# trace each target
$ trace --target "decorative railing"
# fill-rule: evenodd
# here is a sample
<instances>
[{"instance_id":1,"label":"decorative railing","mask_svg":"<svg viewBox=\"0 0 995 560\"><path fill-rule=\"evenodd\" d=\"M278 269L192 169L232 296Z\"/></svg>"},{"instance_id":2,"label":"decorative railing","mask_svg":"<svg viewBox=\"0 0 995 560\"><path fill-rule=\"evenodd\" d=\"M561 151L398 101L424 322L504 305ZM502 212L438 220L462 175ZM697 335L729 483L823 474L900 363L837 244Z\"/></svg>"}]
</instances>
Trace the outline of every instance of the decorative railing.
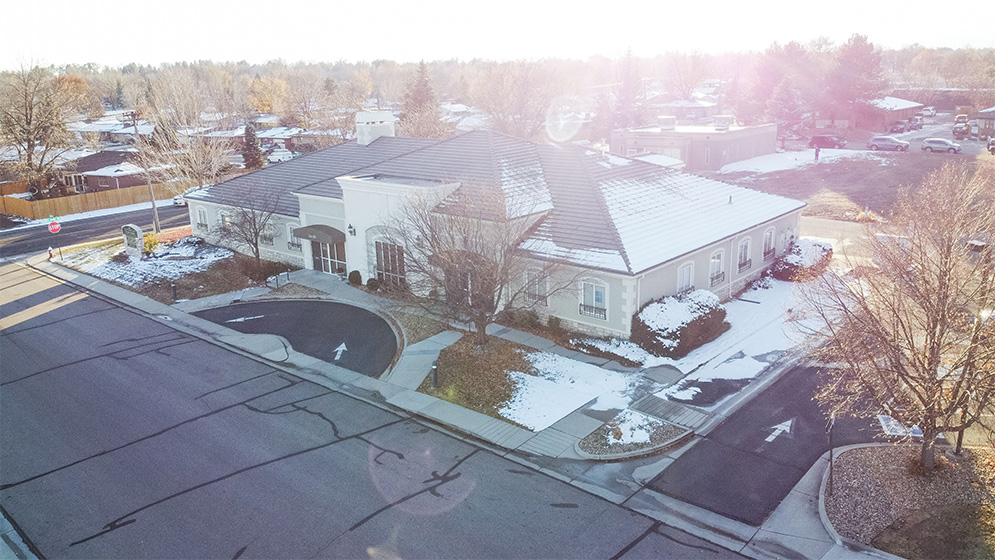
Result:
<instances>
[{"instance_id":1,"label":"decorative railing","mask_svg":"<svg viewBox=\"0 0 995 560\"><path fill-rule=\"evenodd\" d=\"M298 241L288 241L287 244L289 250L296 251L302 251L302 243Z\"/></svg>"},{"instance_id":2,"label":"decorative railing","mask_svg":"<svg viewBox=\"0 0 995 560\"><path fill-rule=\"evenodd\" d=\"M579 313L584 316L588 316L595 317L601 319L607 319L607 310L604 308L591 306L580 304L579 307Z\"/></svg>"},{"instance_id":3,"label":"decorative railing","mask_svg":"<svg viewBox=\"0 0 995 560\"><path fill-rule=\"evenodd\" d=\"M770 249L763 252L763 257L764 261L772 260L775 256L775 251L774 249Z\"/></svg>"},{"instance_id":4,"label":"decorative railing","mask_svg":"<svg viewBox=\"0 0 995 560\"><path fill-rule=\"evenodd\" d=\"M548 304L546 295L543 295L532 293L525 292L525 299L526 303L531 305L536 304L543 306L547 306Z\"/></svg>"},{"instance_id":5,"label":"decorative railing","mask_svg":"<svg viewBox=\"0 0 995 560\"><path fill-rule=\"evenodd\" d=\"M683 296L692 292L695 290L695 287L692 285L678 291L677 295L678 297Z\"/></svg>"},{"instance_id":6,"label":"decorative railing","mask_svg":"<svg viewBox=\"0 0 995 560\"><path fill-rule=\"evenodd\" d=\"M752 266L752 261L753 260L749 259L747 260L739 263L738 266L738 272L742 272L751 268Z\"/></svg>"},{"instance_id":7,"label":"decorative railing","mask_svg":"<svg viewBox=\"0 0 995 560\"><path fill-rule=\"evenodd\" d=\"M207 223L200 223L199 221L196 225L197 230L206 231L210 228L209 227Z\"/></svg>"},{"instance_id":8,"label":"decorative railing","mask_svg":"<svg viewBox=\"0 0 995 560\"><path fill-rule=\"evenodd\" d=\"M710 276L710 287L721 283L725 281L725 272L719 272Z\"/></svg>"}]
</instances>

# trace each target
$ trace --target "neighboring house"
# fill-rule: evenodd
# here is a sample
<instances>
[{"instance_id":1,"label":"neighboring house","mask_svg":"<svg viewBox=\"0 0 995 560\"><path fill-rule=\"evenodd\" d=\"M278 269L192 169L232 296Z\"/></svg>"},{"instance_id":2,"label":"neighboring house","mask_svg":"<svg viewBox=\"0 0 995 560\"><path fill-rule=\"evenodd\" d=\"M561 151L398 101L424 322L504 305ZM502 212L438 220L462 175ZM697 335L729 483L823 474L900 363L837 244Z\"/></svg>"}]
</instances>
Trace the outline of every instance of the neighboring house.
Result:
<instances>
[{"instance_id":1,"label":"neighboring house","mask_svg":"<svg viewBox=\"0 0 995 560\"><path fill-rule=\"evenodd\" d=\"M686 162L686 170L717 170L726 164L772 153L776 150L777 124L767 124L752 126L743 126L732 124L732 117L717 116L713 125L676 125L672 117L660 117L658 125L612 131L610 141L610 151L614 154L629 157L637 157L647 154L661 154Z\"/></svg>"},{"instance_id":2,"label":"neighboring house","mask_svg":"<svg viewBox=\"0 0 995 560\"><path fill-rule=\"evenodd\" d=\"M887 96L871 102L871 108L858 114L856 120L857 128L874 131L887 132L891 124L897 121L907 121L914 116L915 112L923 108L923 104L900 98Z\"/></svg>"},{"instance_id":3,"label":"neighboring house","mask_svg":"<svg viewBox=\"0 0 995 560\"><path fill-rule=\"evenodd\" d=\"M989 138L995 137L995 106L977 112L973 117L978 120L978 132L979 136L985 136Z\"/></svg>"},{"instance_id":4,"label":"neighboring house","mask_svg":"<svg viewBox=\"0 0 995 560\"><path fill-rule=\"evenodd\" d=\"M141 174L141 169L126 162L135 154L125 151L102 151L97 153L76 159L69 167L60 180L63 185L74 188L77 193L90 192L144 184L144 178Z\"/></svg>"},{"instance_id":5,"label":"neighboring house","mask_svg":"<svg viewBox=\"0 0 995 560\"><path fill-rule=\"evenodd\" d=\"M542 145L487 131L468 132L443 140L393 137L393 120L378 112L357 114L357 142L340 144L197 191L187 196L194 232L209 236L233 216L237 206L275 210L272 230L262 245L264 257L335 274L358 270L364 278L404 275L403 250L388 243L382 233L386 218L417 196L439 201L436 211L453 213L461 207L460 201L485 192L502 197L505 213L485 220L525 219L532 227L517 247L526 260L561 263L563 277L574 281L568 290L547 294L545 283L522 279L541 316L558 316L566 326L589 333L629 337L632 317L642 305L656 298L706 288L728 300L763 273L797 236L803 202L746 189L655 165L567 145Z\"/></svg>"}]
</instances>

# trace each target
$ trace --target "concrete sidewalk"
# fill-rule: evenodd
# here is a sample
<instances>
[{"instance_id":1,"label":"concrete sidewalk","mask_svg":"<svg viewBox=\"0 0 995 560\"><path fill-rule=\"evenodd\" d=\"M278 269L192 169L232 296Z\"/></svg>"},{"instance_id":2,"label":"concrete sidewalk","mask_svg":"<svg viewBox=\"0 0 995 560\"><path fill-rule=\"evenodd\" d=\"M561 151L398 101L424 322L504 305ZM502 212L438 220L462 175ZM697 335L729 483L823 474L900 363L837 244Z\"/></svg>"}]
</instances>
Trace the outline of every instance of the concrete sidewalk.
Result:
<instances>
[{"instance_id":1,"label":"concrete sidewalk","mask_svg":"<svg viewBox=\"0 0 995 560\"><path fill-rule=\"evenodd\" d=\"M416 391L428 375L441 350L463 336L460 331L446 331L404 349L396 366L377 380L292 351L279 336L244 334L187 314L207 302L194 303L183 302L170 306L47 261L44 257L29 259L28 266L136 310L181 331L260 359L299 377L380 406L382 402L481 440L505 457L529 465L563 480L562 476L533 463L534 458L586 460L577 451L577 441L602 425L602 421L588 416L580 408L542 431L533 432ZM818 460L761 528L752 527L645 489L619 502L639 512L753 558L890 558L882 552L843 541L825 527L818 508L827 459ZM382 313L390 301L354 288L338 277L311 271L291 272L290 281L323 291L332 299ZM488 333L540 350L552 352L610 369L631 370L609 360L584 355L537 336L498 325L490 325ZM655 412L678 423L703 425L712 416L675 402L676 407ZM606 493L586 483L566 479L570 483L602 496ZM226 293L209 303L230 304L235 295ZM267 288L253 293L254 297L266 297Z\"/></svg>"}]
</instances>

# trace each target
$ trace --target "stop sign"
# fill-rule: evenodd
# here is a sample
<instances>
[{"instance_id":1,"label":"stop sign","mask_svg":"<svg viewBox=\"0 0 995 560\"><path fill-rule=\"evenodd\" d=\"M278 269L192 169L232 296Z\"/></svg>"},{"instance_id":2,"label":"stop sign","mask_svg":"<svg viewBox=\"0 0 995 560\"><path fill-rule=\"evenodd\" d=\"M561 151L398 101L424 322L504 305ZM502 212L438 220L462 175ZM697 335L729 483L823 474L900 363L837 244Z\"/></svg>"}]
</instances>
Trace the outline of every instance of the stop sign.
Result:
<instances>
[{"instance_id":1,"label":"stop sign","mask_svg":"<svg viewBox=\"0 0 995 560\"><path fill-rule=\"evenodd\" d=\"M61 229L61 225L57 222L51 222L48 226L48 230L52 233L58 233Z\"/></svg>"}]
</instances>

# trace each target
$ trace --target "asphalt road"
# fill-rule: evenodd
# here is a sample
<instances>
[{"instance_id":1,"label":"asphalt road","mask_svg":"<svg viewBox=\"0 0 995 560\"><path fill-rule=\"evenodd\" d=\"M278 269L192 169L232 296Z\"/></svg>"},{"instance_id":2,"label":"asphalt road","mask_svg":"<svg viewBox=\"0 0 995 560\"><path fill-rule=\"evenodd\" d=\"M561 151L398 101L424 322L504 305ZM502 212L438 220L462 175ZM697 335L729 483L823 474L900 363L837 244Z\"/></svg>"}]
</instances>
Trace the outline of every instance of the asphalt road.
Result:
<instances>
[{"instance_id":1,"label":"asphalt road","mask_svg":"<svg viewBox=\"0 0 995 560\"><path fill-rule=\"evenodd\" d=\"M280 335L287 339L296 351L371 377L378 377L389 367L397 348L396 336L384 319L366 310L340 303L316 301L270 301L237 304L198 312L194 315L242 332L256 334L263 333Z\"/></svg>"},{"instance_id":2,"label":"asphalt road","mask_svg":"<svg viewBox=\"0 0 995 560\"><path fill-rule=\"evenodd\" d=\"M827 418L811 398L815 393L818 377L814 368L796 367L730 417L704 438L698 441L646 487L754 526L760 526L818 458L829 449L826 427ZM845 417L836 419L833 430L833 447L882 440L880 424L874 419Z\"/></svg>"},{"instance_id":3,"label":"asphalt road","mask_svg":"<svg viewBox=\"0 0 995 560\"><path fill-rule=\"evenodd\" d=\"M46 224L40 225L0 230L0 257L7 258L21 255L42 253L50 247L67 246L84 242L121 237L121 226L130 223L141 226L144 231L153 231L151 209L143 210L62 222L62 230L56 234L49 233ZM158 206L161 226L163 229L189 225L189 216L187 208L166 204Z\"/></svg>"},{"instance_id":4,"label":"asphalt road","mask_svg":"<svg viewBox=\"0 0 995 560\"><path fill-rule=\"evenodd\" d=\"M334 392L173 329L169 325L76 290L13 264L0 265L0 409L4 413L0 431L0 504L38 555L51 558L286 558L339 557L636 558L640 557L731 558L735 555L541 473L397 414Z\"/></svg>"}]
</instances>

